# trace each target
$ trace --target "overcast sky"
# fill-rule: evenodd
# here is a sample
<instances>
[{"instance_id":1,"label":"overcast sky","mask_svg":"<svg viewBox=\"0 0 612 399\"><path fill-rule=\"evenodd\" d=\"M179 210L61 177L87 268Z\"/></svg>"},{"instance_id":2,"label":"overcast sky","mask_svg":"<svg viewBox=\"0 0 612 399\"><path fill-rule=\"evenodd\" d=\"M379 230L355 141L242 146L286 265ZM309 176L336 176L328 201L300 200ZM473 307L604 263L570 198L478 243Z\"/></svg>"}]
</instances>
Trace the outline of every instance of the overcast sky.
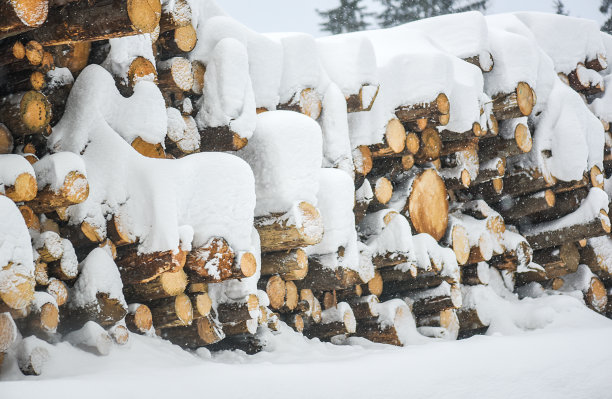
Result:
<instances>
[{"instance_id":1,"label":"overcast sky","mask_svg":"<svg viewBox=\"0 0 612 399\"><path fill-rule=\"evenodd\" d=\"M318 26L320 19L314 9L327 9L335 7L339 4L339 0L217 0L217 4L223 8L231 16L258 32L304 32L319 36L323 35ZM533 11L554 12L553 0L489 0L488 14L518 11ZM572 16L594 19L603 22L603 17L598 11L601 0L564 0L567 9ZM364 2L372 7L376 7L379 3L375 0L367 0Z\"/></svg>"}]
</instances>

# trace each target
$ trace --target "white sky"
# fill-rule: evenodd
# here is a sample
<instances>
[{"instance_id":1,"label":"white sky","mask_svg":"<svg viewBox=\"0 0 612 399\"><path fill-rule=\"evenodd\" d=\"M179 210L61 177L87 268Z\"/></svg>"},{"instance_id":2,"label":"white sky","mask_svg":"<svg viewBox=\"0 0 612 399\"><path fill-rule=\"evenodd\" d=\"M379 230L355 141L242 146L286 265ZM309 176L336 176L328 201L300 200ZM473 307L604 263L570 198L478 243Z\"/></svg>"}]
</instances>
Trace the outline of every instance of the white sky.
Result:
<instances>
[{"instance_id":1,"label":"white sky","mask_svg":"<svg viewBox=\"0 0 612 399\"><path fill-rule=\"evenodd\" d=\"M217 4L223 8L229 15L258 32L304 32L318 36L322 35L318 26L320 19L315 10L317 8L325 10L337 6L339 1L333 0L217 0ZM518 11L533 11L554 12L553 0L489 0L488 14ZM599 12L599 6L602 0L563 0L571 16L589 18L602 22L604 18ZM379 3L374 0L365 0L370 5L375 8Z\"/></svg>"}]
</instances>

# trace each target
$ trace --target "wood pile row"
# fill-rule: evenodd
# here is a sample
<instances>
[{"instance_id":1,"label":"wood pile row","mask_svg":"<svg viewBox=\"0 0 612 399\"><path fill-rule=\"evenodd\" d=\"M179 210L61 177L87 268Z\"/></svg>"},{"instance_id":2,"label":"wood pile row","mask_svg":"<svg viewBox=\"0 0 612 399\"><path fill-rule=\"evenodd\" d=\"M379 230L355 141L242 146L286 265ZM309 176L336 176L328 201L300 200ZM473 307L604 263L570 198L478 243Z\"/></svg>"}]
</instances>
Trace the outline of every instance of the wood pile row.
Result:
<instances>
[{"instance_id":1,"label":"wood pile row","mask_svg":"<svg viewBox=\"0 0 612 399\"><path fill-rule=\"evenodd\" d=\"M341 247L329 255L308 255L308 248L321 242L325 233L319 208L304 201L283 212L255 217L254 225L260 237L261 265L257 288L240 300L218 301L216 293L228 289L227 280L244 280L257 275L259 253L235 250L224 237L211 237L205 245L193 249L180 244L173 250L141 254L138 240L124 225L130 215L111 214L104 230L84 219L79 224L69 223L70 207L89 198L88 180L77 155L67 160L53 154L46 141L63 114L74 80L88 64L99 64L110 70L122 95L131 96L138 81L153 81L162 93L169 112L184 122L179 129L169 129L163 146L138 136L129 144L145 157L175 159L206 151L237 151L248 145L248 140L228 127L198 128L195 104L203 95L205 64L187 59L198 39L186 3L176 0L174 9L162 8L159 1L137 2L118 1L74 2L0 0L0 155L0 181L4 195L17 205L30 234L35 265L35 276L7 289L0 280L0 355L18 344L22 372L38 375L45 350L39 340L54 342L63 340L100 355L108 354L112 343L126 344L130 333L158 335L185 348L240 349L253 354L266 346L261 330L279 331L282 321L307 337L331 340L339 336L356 336L380 343L403 345L403 330L412 318L422 335L452 339L486 331L487 323L474 302L461 306L471 287L487 284L495 268L512 287L536 282L555 291L567 284L581 284L586 304L598 312L606 312L606 284L612 283L610 258L605 251L611 224L604 208L588 221L571 218L594 188L603 188L603 173L596 165L580 181L562 182L531 169L523 169L513 159L532 150L532 133L528 119L537 100L533 88L521 81L512 92L498 94L481 107L482 116L466 133L444 130L453 111L446 93L431 93L431 102L398 106L381 143L353 149L355 169L355 224L361 244L361 265L327 267L331 259L339 265L349 249ZM111 38L151 33L155 64L142 53L125 64L108 66ZM603 84L590 82L583 71L604 69L604 58L579 64L574 72L562 77L574 89L588 97L604 90ZM276 107L320 118L323 94L309 88L297 91L291 101ZM365 83L358 92L346 97L347 112L368 112L376 100L377 88ZM396 249L388 242L407 238L412 234L413 248ZM367 279L356 270L365 264L372 268Z\"/></svg>"}]
</instances>

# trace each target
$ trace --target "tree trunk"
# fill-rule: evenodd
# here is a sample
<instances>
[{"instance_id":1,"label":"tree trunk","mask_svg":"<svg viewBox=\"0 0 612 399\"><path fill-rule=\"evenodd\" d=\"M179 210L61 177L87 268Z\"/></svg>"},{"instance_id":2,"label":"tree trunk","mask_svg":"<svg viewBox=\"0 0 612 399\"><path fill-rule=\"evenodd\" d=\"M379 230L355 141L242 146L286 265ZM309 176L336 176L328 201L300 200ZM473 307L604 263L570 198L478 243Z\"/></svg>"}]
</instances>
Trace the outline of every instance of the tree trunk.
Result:
<instances>
[{"instance_id":1,"label":"tree trunk","mask_svg":"<svg viewBox=\"0 0 612 399\"><path fill-rule=\"evenodd\" d=\"M129 284L125 279L123 292L126 299L130 302L141 302L175 296L184 292L187 285L187 274L180 268L177 272L164 272L152 280L142 283L137 283Z\"/></svg>"},{"instance_id":2,"label":"tree trunk","mask_svg":"<svg viewBox=\"0 0 612 399\"><path fill-rule=\"evenodd\" d=\"M36 0L32 1L18 0L5 0L0 3L0 39L19 34L39 27L47 20L48 10L48 0Z\"/></svg>"},{"instance_id":3,"label":"tree trunk","mask_svg":"<svg viewBox=\"0 0 612 399\"><path fill-rule=\"evenodd\" d=\"M251 294L242 302L219 303L217 307L217 314L219 322L224 323L232 323L249 320L257 317L259 310L259 302L256 294Z\"/></svg>"},{"instance_id":4,"label":"tree trunk","mask_svg":"<svg viewBox=\"0 0 612 399\"><path fill-rule=\"evenodd\" d=\"M185 326L192 324L193 318L193 311L192 304L189 298L186 294L182 293L174 297L159 299L148 303L152 315L153 325L157 328L161 329L165 328Z\"/></svg>"},{"instance_id":5,"label":"tree trunk","mask_svg":"<svg viewBox=\"0 0 612 399\"><path fill-rule=\"evenodd\" d=\"M530 86L524 82L520 82L514 92L506 94L500 94L493 97L493 113L497 120L501 121L513 118L518 118L530 115L536 101L534 92Z\"/></svg>"},{"instance_id":6,"label":"tree trunk","mask_svg":"<svg viewBox=\"0 0 612 399\"><path fill-rule=\"evenodd\" d=\"M46 23L40 28L28 33L26 37L37 41L45 46L50 46L66 44L70 44L74 42L93 41L153 32L159 24L161 13L161 5L159 0L152 0L144 2L139 2L132 0L98 0L93 3L81 0L50 9Z\"/></svg>"},{"instance_id":7,"label":"tree trunk","mask_svg":"<svg viewBox=\"0 0 612 399\"><path fill-rule=\"evenodd\" d=\"M280 274L286 281L303 279L306 275L308 271L308 257L302 249L298 248L298 249L280 252L274 252L262 254L261 261L261 276L267 276L275 274Z\"/></svg>"},{"instance_id":8,"label":"tree trunk","mask_svg":"<svg viewBox=\"0 0 612 399\"><path fill-rule=\"evenodd\" d=\"M514 198L510 201L501 201L495 206L507 223L514 223L523 218L528 217L535 213L542 212L555 208L556 196L552 190L548 189L540 192L522 197Z\"/></svg>"},{"instance_id":9,"label":"tree trunk","mask_svg":"<svg viewBox=\"0 0 612 399\"><path fill-rule=\"evenodd\" d=\"M49 186L43 187L38 187L38 192L36 196L33 200L27 202L27 204L35 213L45 213L54 211L55 209L77 204L84 202L88 198L89 192L89 185L85 176L79 172L72 171L67 174L61 187L56 191L52 190Z\"/></svg>"},{"instance_id":10,"label":"tree trunk","mask_svg":"<svg viewBox=\"0 0 612 399\"><path fill-rule=\"evenodd\" d=\"M505 158L518 155L525 153L530 152L533 144L532 137L528 127L522 123L517 123L514 127L513 138L508 139L501 136L486 138L480 141L479 146L479 156L482 162L497 158Z\"/></svg>"},{"instance_id":11,"label":"tree trunk","mask_svg":"<svg viewBox=\"0 0 612 399\"><path fill-rule=\"evenodd\" d=\"M408 106L403 106L396 109L395 114L402 122L414 122L419 119L426 118L442 125L447 124L442 122L446 119L442 117L449 115L450 109L450 103L447 96L443 93L440 93L434 101L427 103L416 104Z\"/></svg>"},{"instance_id":12,"label":"tree trunk","mask_svg":"<svg viewBox=\"0 0 612 399\"><path fill-rule=\"evenodd\" d=\"M185 348L189 348L193 349L213 344L222 340L225 336L220 328L216 323L211 314L209 316L195 320L194 323L189 326L163 329L161 333L162 338L166 339L175 344Z\"/></svg>"},{"instance_id":13,"label":"tree trunk","mask_svg":"<svg viewBox=\"0 0 612 399\"><path fill-rule=\"evenodd\" d=\"M146 283L155 279L165 272L176 272L180 270L184 267L186 260L186 253L178 248L175 252L171 250L146 254L139 254L137 245L119 248L116 263L119 268L124 284L131 284Z\"/></svg>"},{"instance_id":14,"label":"tree trunk","mask_svg":"<svg viewBox=\"0 0 612 399\"><path fill-rule=\"evenodd\" d=\"M34 91L29 91L7 96L0 99L0 121L7 126L12 133L17 136L22 135L39 134L45 132L51 120L52 112L51 105L46 97L42 93Z\"/></svg>"},{"instance_id":15,"label":"tree trunk","mask_svg":"<svg viewBox=\"0 0 612 399\"><path fill-rule=\"evenodd\" d=\"M153 325L152 319L152 315L151 311L147 305L139 304L130 304L128 307L128 312L125 318L125 322L128 329L133 333L140 334L144 334L149 331L150 331Z\"/></svg>"}]
</instances>

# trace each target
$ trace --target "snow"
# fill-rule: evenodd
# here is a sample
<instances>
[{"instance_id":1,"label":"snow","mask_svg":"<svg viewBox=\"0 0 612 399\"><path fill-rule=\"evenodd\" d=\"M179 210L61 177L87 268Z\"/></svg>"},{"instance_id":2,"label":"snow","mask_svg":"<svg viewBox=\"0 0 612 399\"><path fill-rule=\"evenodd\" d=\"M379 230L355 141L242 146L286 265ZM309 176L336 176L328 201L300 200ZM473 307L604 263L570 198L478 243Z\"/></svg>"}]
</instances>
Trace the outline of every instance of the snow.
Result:
<instances>
[{"instance_id":1,"label":"snow","mask_svg":"<svg viewBox=\"0 0 612 399\"><path fill-rule=\"evenodd\" d=\"M318 124L309 117L290 111L269 111L257 115L257 127L248 145L236 153L249 164L255 177L255 191L257 199L255 210L255 217L277 212L286 212L296 201L306 201L313 205L317 204L318 179L317 172L322 164L322 147L321 130Z\"/></svg>"},{"instance_id":2,"label":"snow","mask_svg":"<svg viewBox=\"0 0 612 399\"><path fill-rule=\"evenodd\" d=\"M599 54L606 55L606 49L601 38L600 27L596 21L547 13L527 12L513 13L519 19L530 29L537 43L553 60L556 72L562 72L567 74L576 68L577 64L590 60L596 59Z\"/></svg>"},{"instance_id":3,"label":"snow","mask_svg":"<svg viewBox=\"0 0 612 399\"><path fill-rule=\"evenodd\" d=\"M335 83L329 85L323 97L322 104L322 112L319 121L321 126L323 143L323 167L336 167L344 171L353 179L355 167L354 167L350 141L346 101L343 94L340 89Z\"/></svg>"},{"instance_id":4,"label":"snow","mask_svg":"<svg viewBox=\"0 0 612 399\"><path fill-rule=\"evenodd\" d=\"M43 157L33 165L34 170L36 174L37 184L40 190L46 187L56 192L60 190L64 184L65 179L70 172L76 172L87 177L85 164L80 156L74 153L68 152L57 152L59 153L49 154Z\"/></svg>"},{"instance_id":5,"label":"snow","mask_svg":"<svg viewBox=\"0 0 612 399\"><path fill-rule=\"evenodd\" d=\"M196 247L203 245L212 236L223 236L236 252L251 248L251 231L255 198L253 175L248 165L236 156L222 153L205 153L193 154L178 160L152 159L141 156L122 138L148 134L163 143L167 127L166 109L156 86L150 87L162 103L154 106L151 99L140 97L145 94L139 88L149 88L149 82L141 82L136 85L134 94L129 98L122 97L116 91L108 73L98 66L90 65L81 72L68 99L65 115L50 136L50 147L56 151L68 151L81 154L87 170L90 191L87 200L68 209L70 223L75 224L85 220L105 232L107 219L114 214L118 215L131 235L139 239L139 250L144 253L179 249L181 226L191 226L194 232L192 244ZM105 99L109 91L114 105L124 105L121 113L117 114ZM91 89L99 86L101 81L107 83L100 87L103 93Z\"/></svg>"},{"instance_id":6,"label":"snow","mask_svg":"<svg viewBox=\"0 0 612 399\"><path fill-rule=\"evenodd\" d=\"M378 81L377 74L376 55L371 41L364 37L360 37L348 35L335 35L316 39L316 43L321 64L330 78L338 87L344 95L346 97L353 94L357 94L363 85L377 85Z\"/></svg>"},{"instance_id":7,"label":"snow","mask_svg":"<svg viewBox=\"0 0 612 399\"><path fill-rule=\"evenodd\" d=\"M244 138L250 138L255 128L255 101L249 73L248 55L245 46L237 40L232 38L227 38L219 41L214 48L210 61L207 65L204 77L205 82L203 94L197 104L199 110L195 119L200 128L227 126L233 132Z\"/></svg>"},{"instance_id":8,"label":"snow","mask_svg":"<svg viewBox=\"0 0 612 399\"><path fill-rule=\"evenodd\" d=\"M0 193L4 193L6 187L13 187L18 176L25 173L36 177L34 170L31 165L23 156L14 154L2 154L0 157Z\"/></svg>"},{"instance_id":9,"label":"snow","mask_svg":"<svg viewBox=\"0 0 612 399\"><path fill-rule=\"evenodd\" d=\"M24 284L30 284L32 294L34 290L34 267L32 251L28 229L19 210L13 201L4 196L0 196L0 220L3 220L0 229L0 299L6 294L11 293L15 288ZM23 300L16 304L16 308L21 309L25 308L28 304L28 298L22 298Z\"/></svg>"},{"instance_id":10,"label":"snow","mask_svg":"<svg viewBox=\"0 0 612 399\"><path fill-rule=\"evenodd\" d=\"M97 293L103 293L107 294L109 299L115 299L126 308L128 308L122 293L123 286L119 272L117 267L110 255L103 248L94 248L79 266L80 271L79 276L71 292L69 303L69 307L82 308L93 305L97 305Z\"/></svg>"},{"instance_id":11,"label":"snow","mask_svg":"<svg viewBox=\"0 0 612 399\"><path fill-rule=\"evenodd\" d=\"M110 50L106 59L102 62L101 66L108 70L112 75L117 77L124 85L128 85L128 71L132 62L138 57L142 57L150 61L155 69L156 61L153 52L153 42L150 33L146 34L136 35L109 39ZM139 78L139 80L154 81L156 77L152 75Z\"/></svg>"}]
</instances>

